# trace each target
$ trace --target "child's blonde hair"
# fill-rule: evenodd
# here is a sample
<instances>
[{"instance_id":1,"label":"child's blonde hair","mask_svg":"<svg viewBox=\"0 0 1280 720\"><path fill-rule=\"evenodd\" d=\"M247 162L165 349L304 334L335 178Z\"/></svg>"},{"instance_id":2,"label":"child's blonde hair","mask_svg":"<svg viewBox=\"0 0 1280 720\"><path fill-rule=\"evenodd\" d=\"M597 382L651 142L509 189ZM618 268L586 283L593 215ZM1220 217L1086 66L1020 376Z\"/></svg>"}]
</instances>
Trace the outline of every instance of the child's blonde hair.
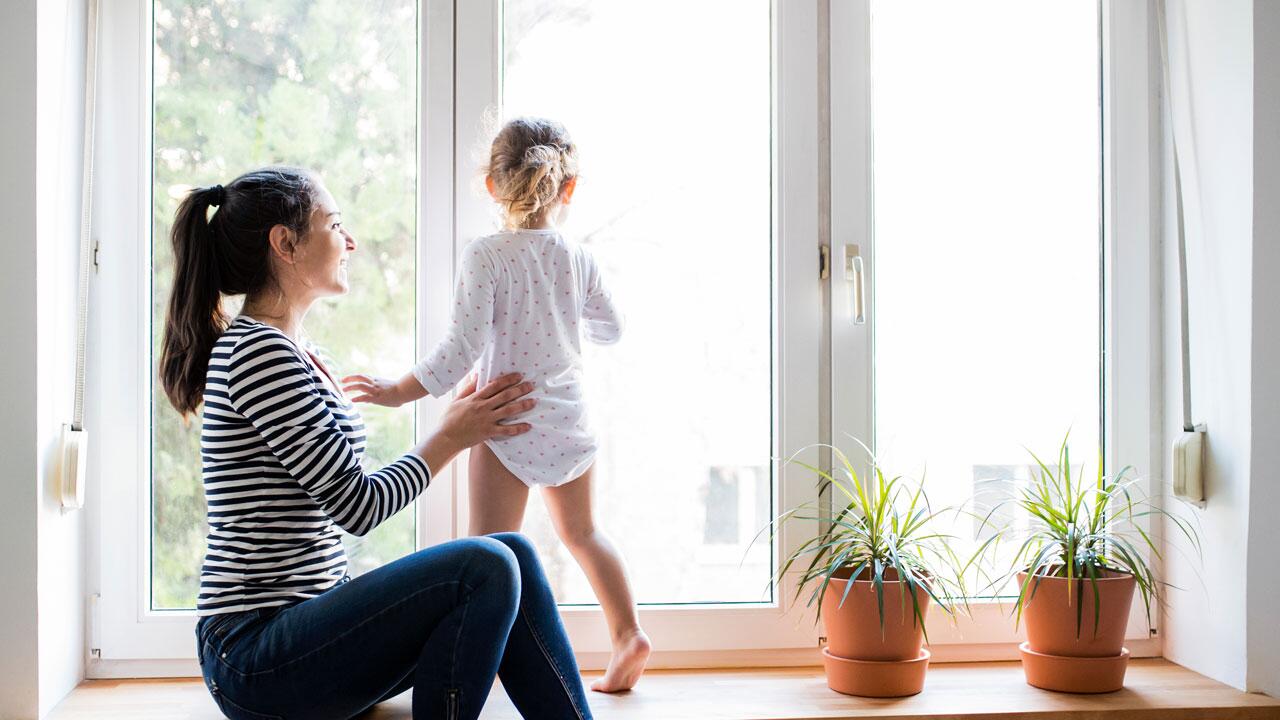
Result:
<instances>
[{"instance_id":1,"label":"child's blonde hair","mask_svg":"<svg viewBox=\"0 0 1280 720\"><path fill-rule=\"evenodd\" d=\"M508 121L497 134L492 144L486 174L492 179L495 198L502 207L505 225L512 229L527 227L541 221L548 210L555 205L565 184L577 176L577 149L562 124L542 118L522 117Z\"/></svg>"}]
</instances>

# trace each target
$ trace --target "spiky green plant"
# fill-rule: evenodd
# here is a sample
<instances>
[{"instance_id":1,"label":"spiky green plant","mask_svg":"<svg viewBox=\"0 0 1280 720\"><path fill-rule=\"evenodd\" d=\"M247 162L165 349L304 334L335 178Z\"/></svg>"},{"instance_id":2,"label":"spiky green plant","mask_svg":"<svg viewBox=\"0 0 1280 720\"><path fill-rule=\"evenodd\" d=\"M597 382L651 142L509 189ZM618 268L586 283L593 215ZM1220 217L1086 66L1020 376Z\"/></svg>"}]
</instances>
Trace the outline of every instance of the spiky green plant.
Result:
<instances>
[{"instance_id":1,"label":"spiky green plant","mask_svg":"<svg viewBox=\"0 0 1280 720\"><path fill-rule=\"evenodd\" d=\"M840 463L835 475L794 459L790 462L816 473L820 492L829 488L833 491L833 514L824 513L816 503L807 503L782 514L766 528L774 533L785 523L792 520L820 521L822 530L789 554L774 578L777 583L797 563L808 558L796 591L797 601L808 586L812 590L806 606L818 605L817 617L821 617L821 599L836 573L848 572L850 581L868 573L876 591L880 625L884 629L884 583L890 570L906 585L903 601L910 596L914 621L923 624L922 593L927 594L939 608L951 616L965 597L960 563L949 542L952 537L933 531L932 521L947 510L932 510L922 484L911 483L901 476L886 477L868 449L872 467L867 479L860 476L845 454L833 447L822 445L811 447L829 447ZM842 606L854 583L848 582L839 602Z\"/></svg>"},{"instance_id":2,"label":"spiky green plant","mask_svg":"<svg viewBox=\"0 0 1280 720\"><path fill-rule=\"evenodd\" d=\"M987 589L1001 588L1019 573L1026 573L1029 581L1021 585L1014 605L1015 627L1043 577L1066 577L1068 597L1077 597L1085 588L1072 586L1078 582L1087 582L1094 599L1094 631L1096 635L1100 611L1098 580L1110 572L1133 575L1149 621L1153 604L1162 600L1163 586L1147 561L1144 549L1160 560L1160 547L1140 525L1146 518L1166 517L1200 553L1198 534L1186 521L1152 504L1141 490L1139 478L1129 476L1132 468L1126 466L1112 478L1103 475L1103 463L1099 457L1097 475L1086 482L1083 465L1075 480L1072 476L1067 437L1058 450L1057 467L1052 469L1033 452L1028 451L1037 466L1034 478L1016 497L997 505L983 520L984 528L1000 508L1010 505L1032 518L1028 527L994 527L992 536L978 549L977 559L1007 540L1019 543L1007 571L992 580ZM1077 602L1077 638L1083 627L1083 602Z\"/></svg>"}]
</instances>

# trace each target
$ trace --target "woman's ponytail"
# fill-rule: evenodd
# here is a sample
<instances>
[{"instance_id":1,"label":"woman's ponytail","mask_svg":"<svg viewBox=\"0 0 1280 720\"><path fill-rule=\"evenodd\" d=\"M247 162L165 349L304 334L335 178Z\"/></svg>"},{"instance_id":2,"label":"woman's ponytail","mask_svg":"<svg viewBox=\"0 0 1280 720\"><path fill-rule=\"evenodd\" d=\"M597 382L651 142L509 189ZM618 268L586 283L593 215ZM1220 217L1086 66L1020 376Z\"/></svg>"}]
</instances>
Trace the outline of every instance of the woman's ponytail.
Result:
<instances>
[{"instance_id":1,"label":"woman's ponytail","mask_svg":"<svg viewBox=\"0 0 1280 720\"><path fill-rule=\"evenodd\" d=\"M159 375L163 389L173 406L183 417L196 413L203 400L207 371L214 345L230 323L222 305L222 295L256 296L274 284L270 258L269 230L281 224L302 237L307 233L318 184L310 171L291 167L269 167L244 174L225 187L218 185L194 189L179 205L171 235L175 268L172 289L168 302L159 363Z\"/></svg>"},{"instance_id":2,"label":"woman's ponytail","mask_svg":"<svg viewBox=\"0 0 1280 720\"><path fill-rule=\"evenodd\" d=\"M182 416L195 413L202 401L208 363L214 343L226 329L228 321L222 308L220 274L216 245L208 214L209 209L225 201L225 190L219 185L193 190L181 203L173 225L171 238L174 261L173 291L169 298L159 364L159 373L162 385L170 401Z\"/></svg>"}]
</instances>

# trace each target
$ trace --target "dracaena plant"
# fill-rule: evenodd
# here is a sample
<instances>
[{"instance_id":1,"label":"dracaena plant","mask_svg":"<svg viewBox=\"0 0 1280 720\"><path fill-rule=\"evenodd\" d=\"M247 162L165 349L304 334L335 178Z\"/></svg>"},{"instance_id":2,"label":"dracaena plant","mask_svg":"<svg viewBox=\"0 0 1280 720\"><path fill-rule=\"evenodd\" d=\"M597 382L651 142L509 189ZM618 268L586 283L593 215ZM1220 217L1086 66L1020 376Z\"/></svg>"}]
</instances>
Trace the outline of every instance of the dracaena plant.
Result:
<instances>
[{"instance_id":1,"label":"dracaena plant","mask_svg":"<svg viewBox=\"0 0 1280 720\"><path fill-rule=\"evenodd\" d=\"M951 616L965 598L960 561L950 545L951 536L935 531L933 521L948 510L933 510L921 483L914 483L901 476L886 476L871 454L870 473L861 477L844 452L830 447L838 463L833 474L794 459L790 461L817 474L819 491L831 490L832 508L828 513L816 503L803 504L781 515L766 528L774 533L789 520L818 521L821 531L805 541L785 559L774 579L776 583L795 566L803 566L796 593L797 600L809 589L808 607L818 604L818 620L821 616L821 600L834 576L847 574L851 582L866 573L874 586L882 631L885 623L884 582L900 581L905 584L904 603L909 596L915 621L923 623L922 599L926 594L938 607ZM848 582L839 601L842 605L854 583Z\"/></svg>"},{"instance_id":2,"label":"dracaena plant","mask_svg":"<svg viewBox=\"0 0 1280 720\"><path fill-rule=\"evenodd\" d=\"M1028 451L1034 461L1033 479L1012 499L998 504L984 517L982 525L994 531L974 558L993 552L1001 542L1010 541L1016 544L1008 569L990 581L987 590L1002 588L1019 573L1026 573L1030 580L1021 585L1014 605L1015 627L1043 577L1066 578L1068 597L1075 597L1082 591L1072 585L1078 582L1086 583L1094 598L1094 625L1096 634L1100 610L1098 581L1109 572L1133 575L1149 620L1152 606L1163 598L1163 587L1147 560L1146 551L1158 560L1162 557L1159 546L1141 526L1148 518L1164 517L1200 552L1198 533L1185 520L1152 504L1141 489L1141 482L1127 466L1113 477L1105 476L1100 458L1096 475L1085 478L1083 465L1073 479L1068 441L1065 437L1058 451L1056 467L1050 467L1033 452ZM998 510L1011 507L1030 517L1029 525L994 527L989 523ZM1083 625L1083 603L1077 603L1076 629L1078 638Z\"/></svg>"}]
</instances>

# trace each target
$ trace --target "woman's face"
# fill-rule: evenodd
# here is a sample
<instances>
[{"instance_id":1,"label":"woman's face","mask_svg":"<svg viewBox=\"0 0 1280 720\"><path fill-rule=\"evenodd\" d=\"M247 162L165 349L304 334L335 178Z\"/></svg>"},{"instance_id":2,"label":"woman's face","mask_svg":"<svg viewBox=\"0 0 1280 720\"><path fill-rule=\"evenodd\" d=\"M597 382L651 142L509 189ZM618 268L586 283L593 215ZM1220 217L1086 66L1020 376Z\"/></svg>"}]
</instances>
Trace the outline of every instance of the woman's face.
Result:
<instances>
[{"instance_id":1,"label":"woman's face","mask_svg":"<svg viewBox=\"0 0 1280 720\"><path fill-rule=\"evenodd\" d=\"M345 294L349 289L347 270L348 255L357 249L356 241L343 226L341 214L335 200L324 187L320 185L312 212L310 229L298 246L295 268L302 283L319 297Z\"/></svg>"}]
</instances>

